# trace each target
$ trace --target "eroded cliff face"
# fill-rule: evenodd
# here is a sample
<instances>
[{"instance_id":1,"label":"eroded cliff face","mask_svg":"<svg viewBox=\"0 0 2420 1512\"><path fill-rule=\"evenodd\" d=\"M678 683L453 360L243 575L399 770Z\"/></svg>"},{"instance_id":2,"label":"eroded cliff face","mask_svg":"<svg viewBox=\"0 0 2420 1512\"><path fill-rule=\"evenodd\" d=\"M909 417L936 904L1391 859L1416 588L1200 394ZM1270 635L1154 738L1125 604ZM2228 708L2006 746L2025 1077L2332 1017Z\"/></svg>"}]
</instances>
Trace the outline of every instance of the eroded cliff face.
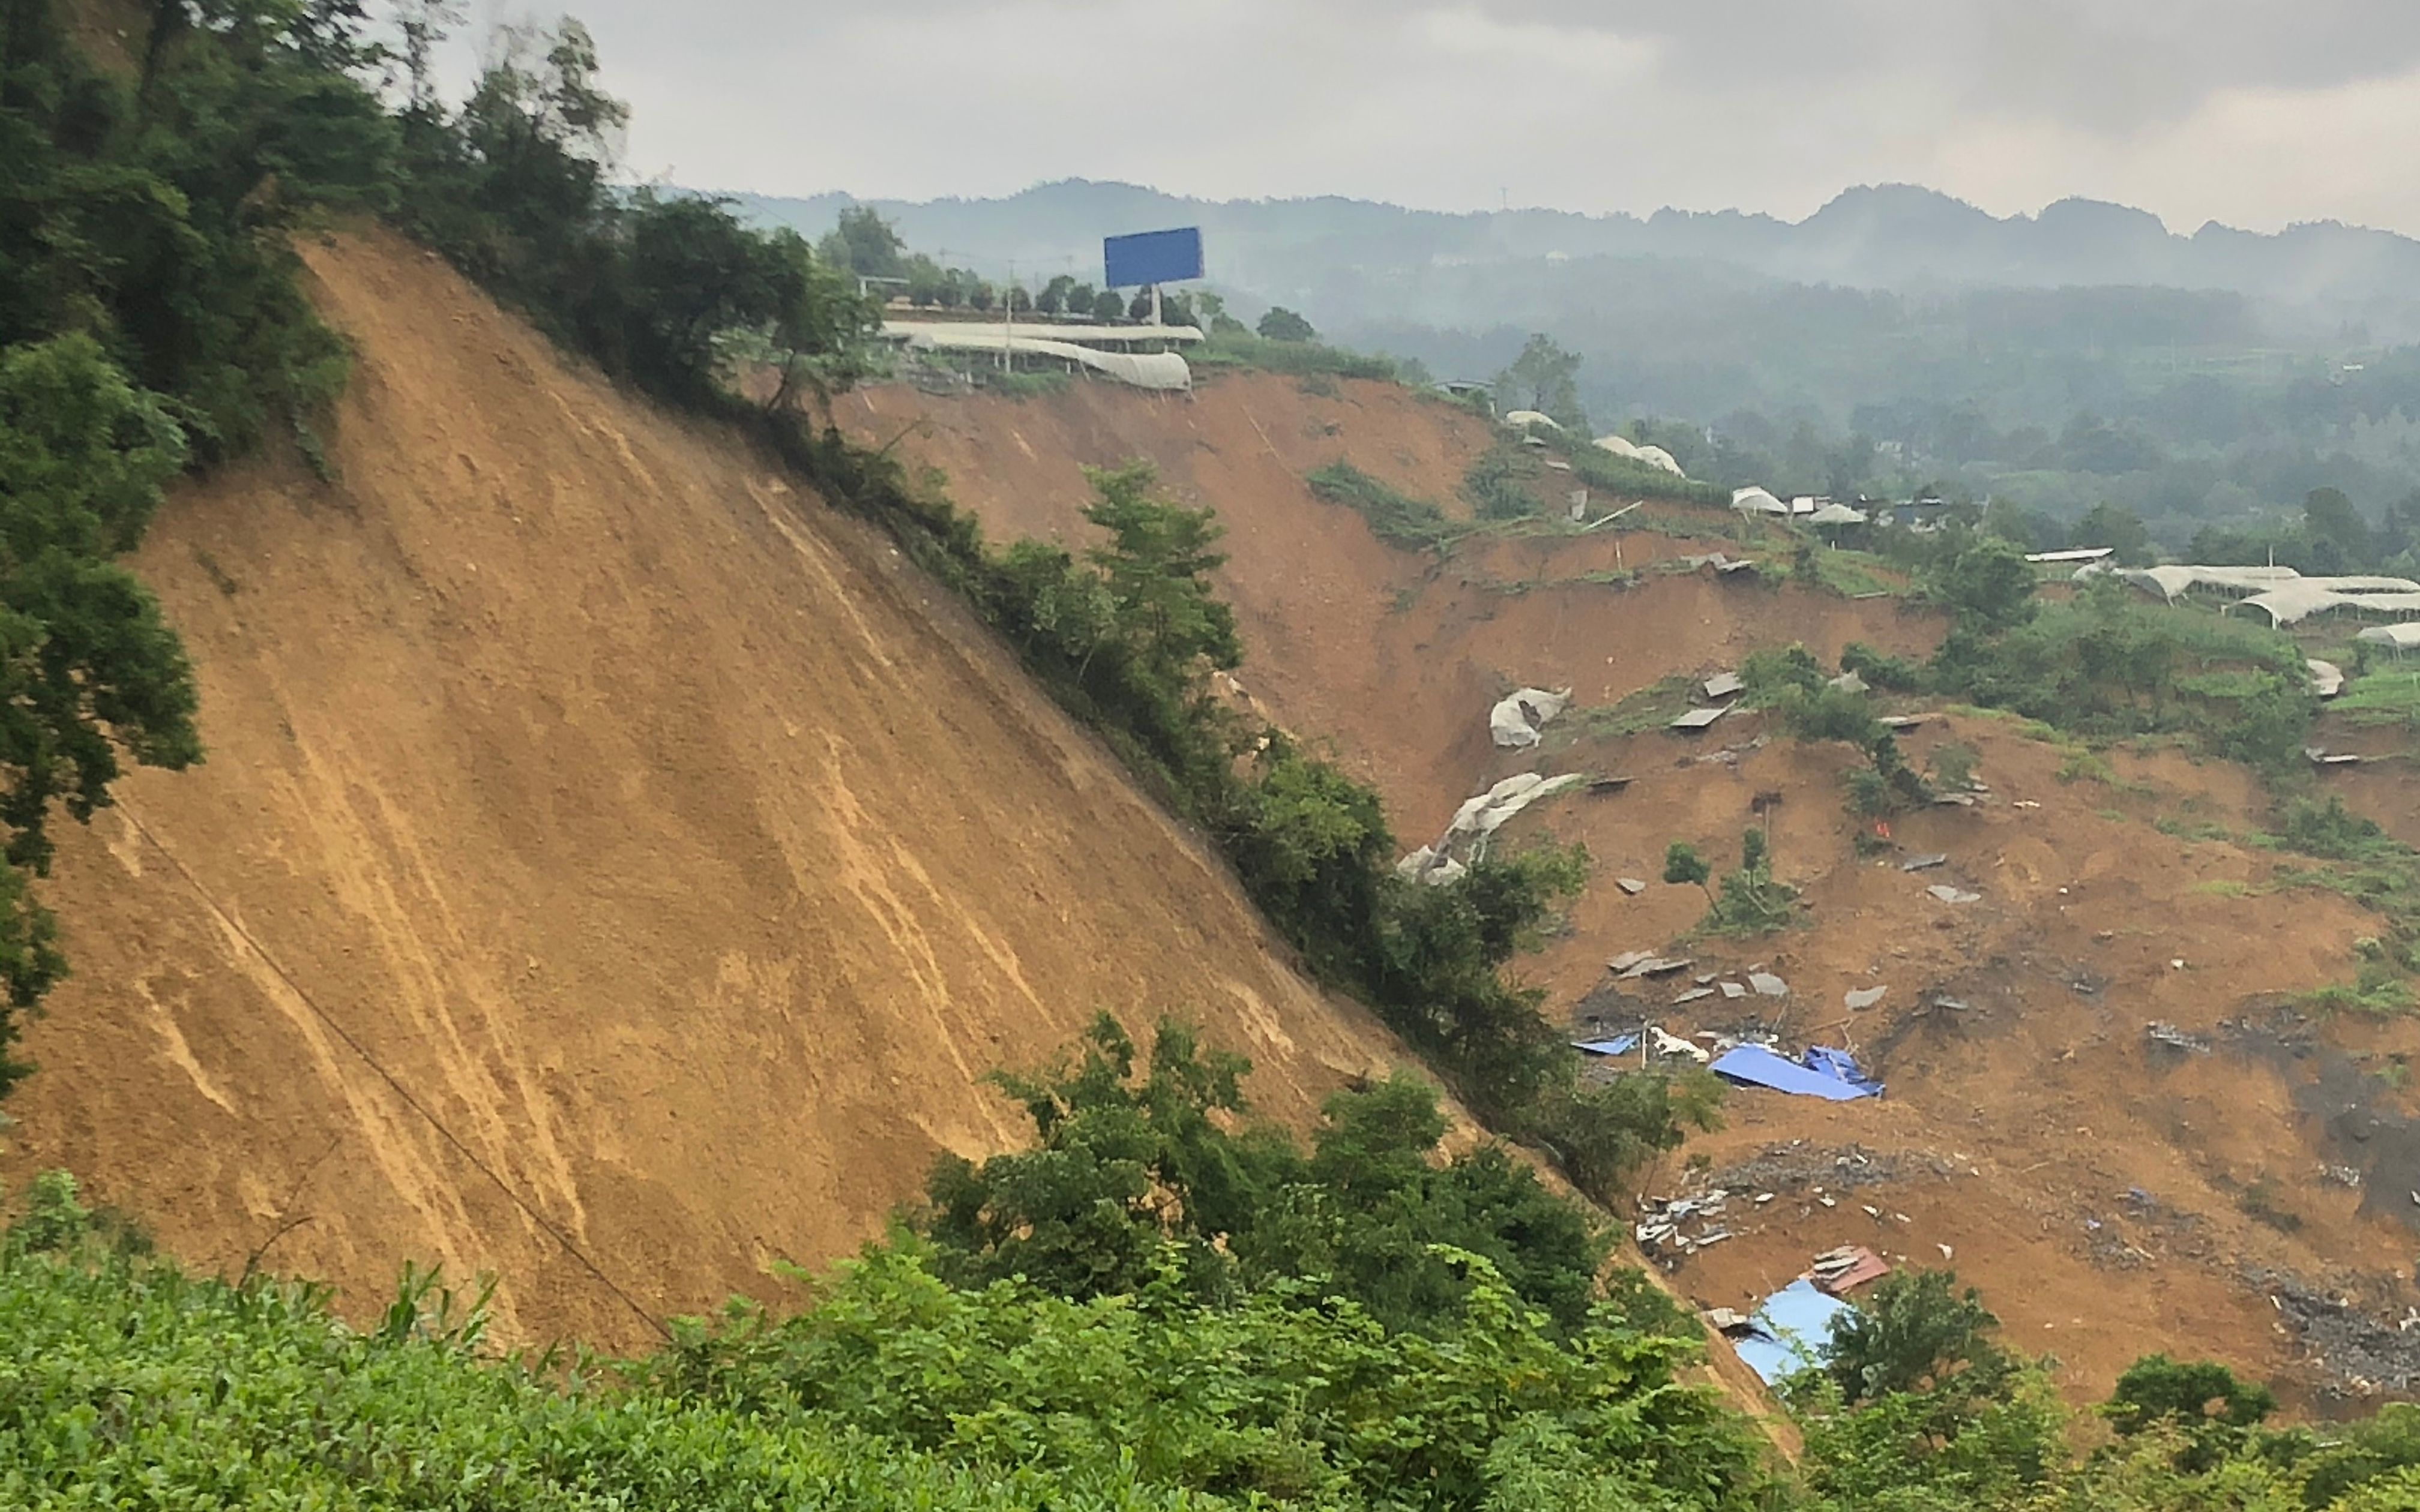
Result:
<instances>
[{"instance_id":1,"label":"eroded cliff face","mask_svg":"<svg viewBox=\"0 0 2420 1512\"><path fill-rule=\"evenodd\" d=\"M188 640L203 687L207 766L130 778L120 808L67 835L49 890L77 971L26 1043L40 1070L12 1101L8 1176L63 1164L197 1268L238 1271L266 1244L269 1266L334 1279L353 1313L380 1305L406 1258L498 1273L506 1336L638 1343L649 1314L703 1310L761 1283L771 1260L825 1261L877 1232L943 1148L976 1154L1023 1138L1018 1111L982 1084L989 1069L1044 1059L1104 1008L1139 1027L1176 1011L1252 1057L1262 1108L1300 1122L1343 1080L1401 1058L1382 1029L1302 981L1223 870L1031 686L982 629L878 538L792 489L757 457L614 393L413 247L375 235L307 246L313 293L359 358L333 435L334 485L271 463L231 471L174 499L136 563Z\"/></svg>"}]
</instances>

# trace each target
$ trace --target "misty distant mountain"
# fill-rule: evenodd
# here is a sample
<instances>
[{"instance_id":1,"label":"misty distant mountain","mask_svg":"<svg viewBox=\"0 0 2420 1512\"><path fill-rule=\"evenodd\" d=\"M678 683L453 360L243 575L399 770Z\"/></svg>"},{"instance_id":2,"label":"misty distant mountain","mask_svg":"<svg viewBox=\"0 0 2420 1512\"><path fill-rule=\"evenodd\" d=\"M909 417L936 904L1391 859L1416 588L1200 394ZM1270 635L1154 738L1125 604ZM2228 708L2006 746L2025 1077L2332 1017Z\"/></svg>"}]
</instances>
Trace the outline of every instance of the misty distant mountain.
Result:
<instances>
[{"instance_id":1,"label":"misty distant mountain","mask_svg":"<svg viewBox=\"0 0 2420 1512\"><path fill-rule=\"evenodd\" d=\"M915 249L995 278L1013 270L1031 286L1059 273L1097 282L1102 236L1187 224L1202 227L1210 285L1248 321L1273 302L1302 312L1331 341L1423 363L1438 378L1489 378L1538 331L1583 355L1578 397L1597 425L1679 421L1671 445L1699 435L1710 476L1830 491L1942 479L2071 517L2096 501L2123 501L2180 543L2204 523L2293 512L2308 488L2333 486L2375 509L2420 486L2420 240L2327 222L2261 235L2212 224L2178 236L2147 211L2076 198L2006 219L1931 190L1897 185L1851 189L1802 222L1735 211L1593 216L1533 209L1449 215L1351 199L1202 202L1125 184L1065 180L1001 198L873 203ZM854 200L833 193L806 200L739 196L748 212L820 236ZM1893 461L1848 467L1862 446Z\"/></svg>"},{"instance_id":2,"label":"misty distant mountain","mask_svg":"<svg viewBox=\"0 0 2420 1512\"><path fill-rule=\"evenodd\" d=\"M2000 218L1935 191L1902 184L1851 189L1799 223L1736 211L1594 215L1533 209L1447 214L1343 198L1205 202L1121 183L1064 179L1001 198L873 203L916 246L997 277L1009 269L1097 279L1102 236L1194 223L1203 227L1214 285L1267 302L1328 306L1306 312L1332 326L1400 320L1411 313L1398 301L1444 270L1598 258L1652 259L1718 265L1786 283L1923 294L1991 287L2150 286L2237 292L2315 330L2368 324L2372 340L2420 335L2420 240L2327 222L2260 235L2211 223L2182 237L2142 209L2084 199L2060 200L2035 215ZM805 199L738 196L754 212L814 235L829 228L852 197L831 193ZM1423 320L1466 328L1491 327L1505 316L1461 278L1453 307L1422 310Z\"/></svg>"}]
</instances>

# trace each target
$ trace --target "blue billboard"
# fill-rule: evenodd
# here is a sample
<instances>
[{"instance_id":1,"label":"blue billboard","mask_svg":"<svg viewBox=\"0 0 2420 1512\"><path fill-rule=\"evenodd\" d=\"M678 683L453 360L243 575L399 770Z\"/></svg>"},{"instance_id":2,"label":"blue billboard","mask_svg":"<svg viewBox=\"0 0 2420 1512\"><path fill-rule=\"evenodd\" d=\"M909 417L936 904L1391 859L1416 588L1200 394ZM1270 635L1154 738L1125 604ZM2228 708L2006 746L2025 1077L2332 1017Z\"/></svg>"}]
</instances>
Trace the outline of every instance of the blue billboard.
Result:
<instances>
[{"instance_id":1,"label":"blue billboard","mask_svg":"<svg viewBox=\"0 0 2420 1512\"><path fill-rule=\"evenodd\" d=\"M1203 258L1200 227L1187 227L1107 238L1104 241L1105 286L1112 288L1164 285L1203 277Z\"/></svg>"}]
</instances>

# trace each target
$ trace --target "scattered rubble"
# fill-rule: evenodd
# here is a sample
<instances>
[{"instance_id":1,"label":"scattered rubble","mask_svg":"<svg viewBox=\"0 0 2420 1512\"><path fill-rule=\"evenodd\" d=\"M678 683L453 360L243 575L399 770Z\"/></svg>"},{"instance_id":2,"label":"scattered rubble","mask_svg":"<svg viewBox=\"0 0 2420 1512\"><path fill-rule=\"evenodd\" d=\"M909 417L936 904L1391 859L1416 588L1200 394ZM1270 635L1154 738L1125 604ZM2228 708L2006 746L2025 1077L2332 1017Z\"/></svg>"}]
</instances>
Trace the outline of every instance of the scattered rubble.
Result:
<instances>
[{"instance_id":1,"label":"scattered rubble","mask_svg":"<svg viewBox=\"0 0 2420 1512\"><path fill-rule=\"evenodd\" d=\"M2211 1042L2207 1037L2192 1034L2164 1021L2154 1021L2146 1025L2144 1033L2147 1039L2156 1043L2192 1054L2208 1054L2211 1048Z\"/></svg>"},{"instance_id":2,"label":"scattered rubble","mask_svg":"<svg viewBox=\"0 0 2420 1512\"><path fill-rule=\"evenodd\" d=\"M1837 1297L1888 1274L1893 1268L1871 1249L1863 1245L1843 1245L1815 1256L1810 1265L1809 1277L1818 1288Z\"/></svg>"},{"instance_id":3,"label":"scattered rubble","mask_svg":"<svg viewBox=\"0 0 2420 1512\"><path fill-rule=\"evenodd\" d=\"M2324 1295L2287 1274L2255 1269L2246 1272L2246 1280L2266 1292L2285 1325L2307 1350L2309 1364L2335 1383L2332 1396L2367 1397L2386 1393L2408 1394L2420 1384L2420 1332L2369 1316L2343 1298Z\"/></svg>"}]
</instances>

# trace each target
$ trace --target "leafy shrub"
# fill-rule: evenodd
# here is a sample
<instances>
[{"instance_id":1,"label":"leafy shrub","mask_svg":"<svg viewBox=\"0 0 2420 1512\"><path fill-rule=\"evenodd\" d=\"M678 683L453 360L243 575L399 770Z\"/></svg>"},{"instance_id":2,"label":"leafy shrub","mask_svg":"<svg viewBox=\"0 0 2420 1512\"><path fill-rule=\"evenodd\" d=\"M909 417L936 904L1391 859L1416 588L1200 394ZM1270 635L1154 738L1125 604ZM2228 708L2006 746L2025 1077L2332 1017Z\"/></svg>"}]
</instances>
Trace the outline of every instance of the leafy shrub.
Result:
<instances>
[{"instance_id":1,"label":"leafy shrub","mask_svg":"<svg viewBox=\"0 0 2420 1512\"><path fill-rule=\"evenodd\" d=\"M1353 508L1368 521L1373 532L1389 544L1415 548L1434 547L1452 538L1459 532L1435 504L1403 494L1342 459L1307 474L1306 482L1316 497Z\"/></svg>"}]
</instances>

